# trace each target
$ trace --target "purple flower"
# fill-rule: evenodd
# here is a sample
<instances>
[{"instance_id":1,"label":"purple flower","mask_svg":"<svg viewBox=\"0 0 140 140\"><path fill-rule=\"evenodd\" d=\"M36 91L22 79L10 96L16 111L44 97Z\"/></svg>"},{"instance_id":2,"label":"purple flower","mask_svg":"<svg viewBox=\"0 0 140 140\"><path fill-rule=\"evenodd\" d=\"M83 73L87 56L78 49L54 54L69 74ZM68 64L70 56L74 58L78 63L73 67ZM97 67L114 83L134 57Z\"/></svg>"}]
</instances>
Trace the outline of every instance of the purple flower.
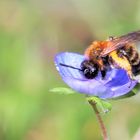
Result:
<instances>
[{"instance_id":1,"label":"purple flower","mask_svg":"<svg viewBox=\"0 0 140 140\"><path fill-rule=\"evenodd\" d=\"M129 92L136 86L137 82L136 80L130 80L125 70L121 69L116 69L114 68L110 70L108 70L105 78L106 79L102 79L100 71L98 74L95 78L91 79L87 79L83 74L81 70L80 72L81 66L80 68L81 63L85 60L85 56L80 54L64 52L65 53L61 53L56 56L55 61L56 67L65 83L70 87L76 91L80 93L83 93L89 95L97 96L100 98L105 99L118 97L126 94ZM63 65L68 65L72 67L67 67Z\"/></svg>"}]
</instances>

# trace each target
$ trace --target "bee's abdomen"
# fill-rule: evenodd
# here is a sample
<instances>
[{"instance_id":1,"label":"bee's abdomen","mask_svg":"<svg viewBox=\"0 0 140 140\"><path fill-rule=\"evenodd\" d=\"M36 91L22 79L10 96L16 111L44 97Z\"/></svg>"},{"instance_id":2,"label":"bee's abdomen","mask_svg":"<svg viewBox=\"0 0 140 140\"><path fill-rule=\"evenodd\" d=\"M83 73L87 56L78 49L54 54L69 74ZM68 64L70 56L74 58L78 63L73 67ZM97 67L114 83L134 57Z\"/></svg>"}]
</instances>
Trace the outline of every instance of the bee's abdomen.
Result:
<instances>
[{"instance_id":1,"label":"bee's abdomen","mask_svg":"<svg viewBox=\"0 0 140 140\"><path fill-rule=\"evenodd\" d=\"M126 50L127 56L128 59L131 65L133 74L136 75L140 73L140 57L138 52L135 47L131 46L130 45L129 49Z\"/></svg>"},{"instance_id":2,"label":"bee's abdomen","mask_svg":"<svg viewBox=\"0 0 140 140\"><path fill-rule=\"evenodd\" d=\"M135 47L130 47L127 53L128 54L128 58L131 64L133 65L137 65L139 63L140 59L139 54Z\"/></svg>"},{"instance_id":3,"label":"bee's abdomen","mask_svg":"<svg viewBox=\"0 0 140 140\"><path fill-rule=\"evenodd\" d=\"M132 71L135 76L139 74L140 74L140 60L139 63L136 65L132 65Z\"/></svg>"}]
</instances>

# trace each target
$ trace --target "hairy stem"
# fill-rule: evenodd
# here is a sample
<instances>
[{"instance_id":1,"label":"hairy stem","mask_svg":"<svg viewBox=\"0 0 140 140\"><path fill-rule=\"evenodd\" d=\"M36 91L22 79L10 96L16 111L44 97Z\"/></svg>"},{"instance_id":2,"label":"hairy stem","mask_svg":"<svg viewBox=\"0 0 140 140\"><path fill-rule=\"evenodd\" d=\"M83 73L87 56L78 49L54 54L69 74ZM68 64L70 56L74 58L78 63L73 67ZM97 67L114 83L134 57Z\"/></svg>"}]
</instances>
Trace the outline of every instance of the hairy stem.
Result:
<instances>
[{"instance_id":1,"label":"hairy stem","mask_svg":"<svg viewBox=\"0 0 140 140\"><path fill-rule=\"evenodd\" d=\"M103 140L109 140L107 133L107 131L103 121L97 108L96 104L97 103L92 100L88 100L89 103L92 107L95 113L100 126L102 132Z\"/></svg>"}]
</instances>

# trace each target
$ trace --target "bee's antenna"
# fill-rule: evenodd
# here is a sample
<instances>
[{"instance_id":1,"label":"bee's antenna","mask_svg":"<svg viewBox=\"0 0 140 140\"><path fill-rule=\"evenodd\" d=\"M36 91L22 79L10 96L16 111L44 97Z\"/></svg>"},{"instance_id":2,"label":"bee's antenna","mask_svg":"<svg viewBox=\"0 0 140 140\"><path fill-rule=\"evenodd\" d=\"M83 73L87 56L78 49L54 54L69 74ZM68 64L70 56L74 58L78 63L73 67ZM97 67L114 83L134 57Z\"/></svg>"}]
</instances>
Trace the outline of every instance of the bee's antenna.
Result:
<instances>
[{"instance_id":1,"label":"bee's antenna","mask_svg":"<svg viewBox=\"0 0 140 140\"><path fill-rule=\"evenodd\" d=\"M68 65L61 63L59 63L59 65L70 68L75 69L80 71L84 71L82 69L78 68ZM100 82L100 81L96 79L96 80ZM101 82L101 84L102 84L102 83Z\"/></svg>"},{"instance_id":2,"label":"bee's antenna","mask_svg":"<svg viewBox=\"0 0 140 140\"><path fill-rule=\"evenodd\" d=\"M81 71L83 71L81 69L68 65L62 63L58 63L62 66L67 67Z\"/></svg>"}]
</instances>

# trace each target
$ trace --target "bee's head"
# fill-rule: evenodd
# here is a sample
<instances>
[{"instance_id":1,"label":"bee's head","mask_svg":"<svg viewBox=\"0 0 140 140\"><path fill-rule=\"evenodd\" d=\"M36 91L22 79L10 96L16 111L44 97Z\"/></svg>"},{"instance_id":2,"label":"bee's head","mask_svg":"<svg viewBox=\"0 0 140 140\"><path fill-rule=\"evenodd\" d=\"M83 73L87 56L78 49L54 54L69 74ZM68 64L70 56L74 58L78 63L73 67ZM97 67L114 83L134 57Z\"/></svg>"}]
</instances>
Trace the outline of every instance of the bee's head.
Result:
<instances>
[{"instance_id":1,"label":"bee's head","mask_svg":"<svg viewBox=\"0 0 140 140\"><path fill-rule=\"evenodd\" d=\"M81 69L85 77L89 79L92 79L96 77L98 73L98 70L99 68L97 64L90 60L84 60L81 64Z\"/></svg>"}]
</instances>

